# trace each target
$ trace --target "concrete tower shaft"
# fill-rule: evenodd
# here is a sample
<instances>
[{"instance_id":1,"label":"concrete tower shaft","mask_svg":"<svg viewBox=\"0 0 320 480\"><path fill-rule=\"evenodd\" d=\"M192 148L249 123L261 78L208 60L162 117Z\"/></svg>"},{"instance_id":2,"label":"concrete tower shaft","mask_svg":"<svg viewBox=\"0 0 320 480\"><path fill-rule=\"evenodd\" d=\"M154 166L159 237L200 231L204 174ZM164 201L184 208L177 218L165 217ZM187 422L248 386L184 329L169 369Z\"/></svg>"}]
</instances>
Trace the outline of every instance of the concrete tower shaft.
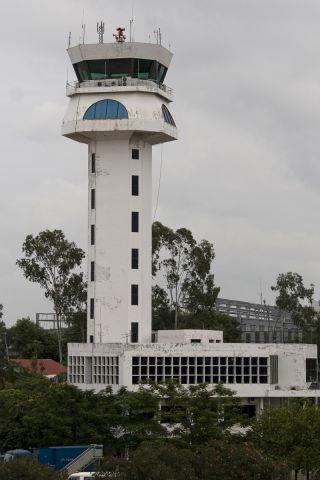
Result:
<instances>
[{"instance_id":1,"label":"concrete tower shaft","mask_svg":"<svg viewBox=\"0 0 320 480\"><path fill-rule=\"evenodd\" d=\"M152 209L152 145L175 140L177 136L176 126L168 108L173 93L163 83L172 55L163 46L140 43L115 43L113 44L81 45L67 50L79 81L66 87L70 101L62 126L63 135L74 140L88 144L88 228L88 343L151 342L151 253Z\"/></svg>"}]
</instances>

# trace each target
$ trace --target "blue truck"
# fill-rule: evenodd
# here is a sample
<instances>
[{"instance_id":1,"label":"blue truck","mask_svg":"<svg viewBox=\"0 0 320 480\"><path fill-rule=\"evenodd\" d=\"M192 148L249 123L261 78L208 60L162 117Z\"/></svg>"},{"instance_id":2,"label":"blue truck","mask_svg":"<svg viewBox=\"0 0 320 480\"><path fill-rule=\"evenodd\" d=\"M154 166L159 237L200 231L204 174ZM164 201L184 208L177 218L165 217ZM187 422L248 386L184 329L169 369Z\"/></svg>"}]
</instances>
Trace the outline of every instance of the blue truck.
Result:
<instances>
[{"instance_id":1,"label":"blue truck","mask_svg":"<svg viewBox=\"0 0 320 480\"><path fill-rule=\"evenodd\" d=\"M97 459L102 458L103 452L103 447L100 445L90 445L78 446L57 446L31 449L32 451L19 449L7 451L4 457L4 461L8 461L22 456L36 459L41 465L50 465L54 470L59 471L65 470L69 474L79 470L88 471L92 471L93 467L92 462Z\"/></svg>"}]
</instances>

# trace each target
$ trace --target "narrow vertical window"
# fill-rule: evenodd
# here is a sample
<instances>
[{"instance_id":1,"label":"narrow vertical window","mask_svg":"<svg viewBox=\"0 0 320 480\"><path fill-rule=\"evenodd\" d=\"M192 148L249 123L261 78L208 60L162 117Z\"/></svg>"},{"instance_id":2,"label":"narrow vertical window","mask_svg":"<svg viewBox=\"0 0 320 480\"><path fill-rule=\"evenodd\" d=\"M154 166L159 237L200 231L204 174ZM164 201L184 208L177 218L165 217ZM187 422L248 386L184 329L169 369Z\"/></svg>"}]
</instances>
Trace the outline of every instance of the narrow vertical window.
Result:
<instances>
[{"instance_id":1,"label":"narrow vertical window","mask_svg":"<svg viewBox=\"0 0 320 480\"><path fill-rule=\"evenodd\" d=\"M136 284L132 284L131 287L131 305L138 305L138 285Z\"/></svg>"},{"instance_id":2,"label":"narrow vertical window","mask_svg":"<svg viewBox=\"0 0 320 480\"><path fill-rule=\"evenodd\" d=\"M138 269L139 267L139 250L137 249L132 249L131 254L131 268L134 269Z\"/></svg>"},{"instance_id":3,"label":"narrow vertical window","mask_svg":"<svg viewBox=\"0 0 320 480\"><path fill-rule=\"evenodd\" d=\"M139 212L132 212L131 230L133 232L139 232Z\"/></svg>"},{"instance_id":4,"label":"narrow vertical window","mask_svg":"<svg viewBox=\"0 0 320 480\"><path fill-rule=\"evenodd\" d=\"M135 175L132 175L132 195L134 196L138 196L139 194L139 176Z\"/></svg>"},{"instance_id":5,"label":"narrow vertical window","mask_svg":"<svg viewBox=\"0 0 320 480\"><path fill-rule=\"evenodd\" d=\"M91 225L91 245L94 245L95 243L95 226L93 225Z\"/></svg>"},{"instance_id":6,"label":"narrow vertical window","mask_svg":"<svg viewBox=\"0 0 320 480\"><path fill-rule=\"evenodd\" d=\"M132 159L134 159L138 160L139 158L139 149L132 149Z\"/></svg>"},{"instance_id":7,"label":"narrow vertical window","mask_svg":"<svg viewBox=\"0 0 320 480\"><path fill-rule=\"evenodd\" d=\"M131 325L131 343L138 343L138 329L139 325L138 322L132 322Z\"/></svg>"},{"instance_id":8,"label":"narrow vertical window","mask_svg":"<svg viewBox=\"0 0 320 480\"><path fill-rule=\"evenodd\" d=\"M91 281L94 281L95 279L95 263L96 262L92 261L91 262L90 277Z\"/></svg>"},{"instance_id":9,"label":"narrow vertical window","mask_svg":"<svg viewBox=\"0 0 320 480\"><path fill-rule=\"evenodd\" d=\"M96 170L95 159L96 161L95 157L95 153L92 153L91 156L91 173L95 173Z\"/></svg>"},{"instance_id":10,"label":"narrow vertical window","mask_svg":"<svg viewBox=\"0 0 320 480\"><path fill-rule=\"evenodd\" d=\"M91 189L91 209L95 209L95 189Z\"/></svg>"},{"instance_id":11,"label":"narrow vertical window","mask_svg":"<svg viewBox=\"0 0 320 480\"><path fill-rule=\"evenodd\" d=\"M93 335L90 335L90 343L93 343L94 339Z\"/></svg>"},{"instance_id":12,"label":"narrow vertical window","mask_svg":"<svg viewBox=\"0 0 320 480\"><path fill-rule=\"evenodd\" d=\"M94 319L94 298L90 298L90 319Z\"/></svg>"}]
</instances>

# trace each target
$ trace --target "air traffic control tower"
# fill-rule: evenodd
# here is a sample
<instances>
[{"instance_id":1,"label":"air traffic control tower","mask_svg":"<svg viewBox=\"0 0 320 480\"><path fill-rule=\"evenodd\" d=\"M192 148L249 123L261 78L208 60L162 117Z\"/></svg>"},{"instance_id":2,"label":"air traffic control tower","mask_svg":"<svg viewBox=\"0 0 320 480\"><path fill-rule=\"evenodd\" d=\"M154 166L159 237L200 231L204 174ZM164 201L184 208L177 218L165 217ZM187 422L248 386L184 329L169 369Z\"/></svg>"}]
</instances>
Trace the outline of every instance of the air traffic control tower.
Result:
<instances>
[{"instance_id":1,"label":"air traffic control tower","mask_svg":"<svg viewBox=\"0 0 320 480\"><path fill-rule=\"evenodd\" d=\"M62 134L71 139L88 145L88 333L87 344L151 343L151 263L152 247L151 243L152 225L152 146L177 139L177 128L168 107L172 99L172 91L163 84L173 55L160 44L126 42L122 29L118 29L114 43L83 44L67 49L77 77L77 82L67 85L67 95L70 99L62 128Z\"/></svg>"}]
</instances>

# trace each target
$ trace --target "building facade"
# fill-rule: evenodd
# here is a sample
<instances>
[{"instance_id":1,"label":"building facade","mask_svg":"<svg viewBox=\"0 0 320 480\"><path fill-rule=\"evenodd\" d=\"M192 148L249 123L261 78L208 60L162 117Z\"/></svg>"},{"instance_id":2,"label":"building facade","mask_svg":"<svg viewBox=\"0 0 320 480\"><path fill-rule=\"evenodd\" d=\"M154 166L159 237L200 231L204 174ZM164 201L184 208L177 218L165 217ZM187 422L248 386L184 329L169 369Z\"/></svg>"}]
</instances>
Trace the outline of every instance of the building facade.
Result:
<instances>
[{"instance_id":1,"label":"building facade","mask_svg":"<svg viewBox=\"0 0 320 480\"><path fill-rule=\"evenodd\" d=\"M282 343L302 342L303 338L302 331L293 322L290 313L279 309L275 306L271 306L264 304L259 304L221 298L216 299L216 309L222 313L224 313L236 319L240 323L241 337L241 341L248 343L270 343L274 342L278 343Z\"/></svg>"},{"instance_id":2,"label":"building facade","mask_svg":"<svg viewBox=\"0 0 320 480\"><path fill-rule=\"evenodd\" d=\"M224 344L222 332L189 330L158 331L157 343L151 343L151 286L152 178L152 146L177 139L177 129L169 108L173 93L163 83L173 54L160 45L128 42L116 37L115 43L76 46L69 49L68 53L78 80L67 88L69 103L62 127L63 136L88 145L88 336L86 344L68 344L68 381L82 389L101 390L111 385L115 392L122 386L135 390L141 382L160 382L175 380L184 385L192 385L205 382L211 386L221 382L232 389L246 404L253 403L259 412L265 401L277 405L291 397L317 397L319 391L309 388L316 379L317 350L315 345L253 344Z\"/></svg>"}]
</instances>

